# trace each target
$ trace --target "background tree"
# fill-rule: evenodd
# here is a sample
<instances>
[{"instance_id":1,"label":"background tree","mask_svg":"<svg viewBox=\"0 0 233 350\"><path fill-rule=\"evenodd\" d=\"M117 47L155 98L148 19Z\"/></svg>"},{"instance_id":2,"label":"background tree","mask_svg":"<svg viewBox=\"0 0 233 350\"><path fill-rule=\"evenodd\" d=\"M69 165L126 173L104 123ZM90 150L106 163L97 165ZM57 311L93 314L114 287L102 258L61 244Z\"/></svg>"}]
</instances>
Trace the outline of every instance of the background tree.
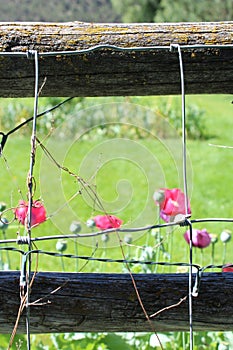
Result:
<instances>
[{"instance_id":1,"label":"background tree","mask_svg":"<svg viewBox=\"0 0 233 350\"><path fill-rule=\"evenodd\" d=\"M123 2L116 0L111 0L113 8L121 18L123 22L185 22L218 21L225 21L232 20L233 16L233 11L232 0L155 0L126 0Z\"/></svg>"},{"instance_id":2,"label":"background tree","mask_svg":"<svg viewBox=\"0 0 233 350\"><path fill-rule=\"evenodd\" d=\"M197 1L189 0L161 0L159 7L156 12L154 16L154 22L188 22L215 21L225 21L232 20L233 16L233 11L232 0L195 0Z\"/></svg>"},{"instance_id":3,"label":"background tree","mask_svg":"<svg viewBox=\"0 0 233 350\"><path fill-rule=\"evenodd\" d=\"M122 1L116 0L111 0L111 1L113 8L120 17L121 18L123 22L152 22L154 21L154 17L158 8L158 6L161 0L127 0L120 2Z\"/></svg>"},{"instance_id":4,"label":"background tree","mask_svg":"<svg viewBox=\"0 0 233 350\"><path fill-rule=\"evenodd\" d=\"M4 22L17 21L29 21L66 22L70 21L103 22L121 22L119 15L114 12L110 0L72 0L74 1L66 0L53 0L49 1L45 0L12 0L8 1L0 1L0 21Z\"/></svg>"},{"instance_id":5,"label":"background tree","mask_svg":"<svg viewBox=\"0 0 233 350\"><path fill-rule=\"evenodd\" d=\"M143 0L126 0L122 1L116 0L53 0L49 1L45 0L12 0L8 1L0 1L0 21L4 22L19 21L31 21L64 22L73 21L96 22L153 22L181 22L204 21L225 21L232 20L233 16L233 11L232 0Z\"/></svg>"}]
</instances>

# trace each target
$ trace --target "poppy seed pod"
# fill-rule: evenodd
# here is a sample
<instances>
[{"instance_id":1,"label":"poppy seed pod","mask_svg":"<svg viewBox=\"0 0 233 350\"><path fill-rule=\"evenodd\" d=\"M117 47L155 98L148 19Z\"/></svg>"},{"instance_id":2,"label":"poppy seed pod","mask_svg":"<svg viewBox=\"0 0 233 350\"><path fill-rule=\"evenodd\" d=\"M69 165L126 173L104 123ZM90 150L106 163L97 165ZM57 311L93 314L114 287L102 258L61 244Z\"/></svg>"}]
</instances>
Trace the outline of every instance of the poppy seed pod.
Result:
<instances>
[{"instance_id":1,"label":"poppy seed pod","mask_svg":"<svg viewBox=\"0 0 233 350\"><path fill-rule=\"evenodd\" d=\"M229 230L226 230L222 231L222 232L220 236L221 241L224 243L226 243L230 241L231 239L231 231Z\"/></svg>"},{"instance_id":2,"label":"poppy seed pod","mask_svg":"<svg viewBox=\"0 0 233 350\"><path fill-rule=\"evenodd\" d=\"M87 227L91 227L89 228L95 227L95 221L92 219L88 219L86 222Z\"/></svg>"},{"instance_id":3,"label":"poppy seed pod","mask_svg":"<svg viewBox=\"0 0 233 350\"><path fill-rule=\"evenodd\" d=\"M70 226L69 230L73 233L76 234L80 232L81 230L81 226L80 222L76 221L73 221Z\"/></svg>"},{"instance_id":4,"label":"poppy seed pod","mask_svg":"<svg viewBox=\"0 0 233 350\"><path fill-rule=\"evenodd\" d=\"M64 252L67 248L67 242L64 240L58 240L56 244L56 250L60 252Z\"/></svg>"}]
</instances>

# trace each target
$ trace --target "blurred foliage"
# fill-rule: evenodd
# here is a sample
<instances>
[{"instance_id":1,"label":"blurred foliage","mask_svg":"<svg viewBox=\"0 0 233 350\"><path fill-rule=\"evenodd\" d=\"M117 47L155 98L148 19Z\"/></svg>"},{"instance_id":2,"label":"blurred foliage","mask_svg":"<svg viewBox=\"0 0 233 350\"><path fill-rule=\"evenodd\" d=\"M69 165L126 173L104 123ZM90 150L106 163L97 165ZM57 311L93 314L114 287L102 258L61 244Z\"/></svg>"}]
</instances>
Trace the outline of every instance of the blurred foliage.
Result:
<instances>
[{"instance_id":1,"label":"blurred foliage","mask_svg":"<svg viewBox=\"0 0 233 350\"><path fill-rule=\"evenodd\" d=\"M213 21L228 21L232 20L233 12L232 0L199 0L195 1L191 0L126 0L122 1L114 0L87 0L83 1L79 0L74 1L66 0L56 0L50 1L42 0L38 1L34 0L13 0L9 1L0 1L0 21L6 22L15 21L25 21L64 22L73 21L96 22L172 22Z\"/></svg>"},{"instance_id":2,"label":"blurred foliage","mask_svg":"<svg viewBox=\"0 0 233 350\"><path fill-rule=\"evenodd\" d=\"M199 0L195 1L191 0L136 0L138 1L130 0L126 0L123 2L116 0L111 0L114 9L122 19L123 22L191 22L214 21L228 21L232 20L233 12L232 0Z\"/></svg>"},{"instance_id":3,"label":"blurred foliage","mask_svg":"<svg viewBox=\"0 0 233 350\"><path fill-rule=\"evenodd\" d=\"M2 98L0 105L0 130L6 133L18 125L33 117L33 110L34 100L33 98L17 99L6 99ZM38 132L46 135L51 129L56 127L62 123L65 119L67 114L71 113L75 113L75 109L77 109L82 106L82 98L75 98L52 112L46 114L38 118L37 127ZM39 114L52 108L64 100L65 99L53 97L51 98L43 98L39 101L41 101L38 114ZM27 135L31 133L31 121L21 128L19 133L22 135Z\"/></svg>"},{"instance_id":4,"label":"blurred foliage","mask_svg":"<svg viewBox=\"0 0 233 350\"><path fill-rule=\"evenodd\" d=\"M150 133L153 133L160 137L166 138L171 137L171 129L167 128L168 122L181 135L181 108L179 104L173 102L172 98L168 98L166 102L161 102L154 111L136 104L133 97L128 97L124 100L116 98L112 98L109 103L103 103L96 106L96 99L86 98L75 98L52 112L38 118L37 129L39 133L45 136L57 127L57 134L60 138L77 137L84 133L83 139L95 140L104 136L109 137L121 137L126 136L132 139L142 139L150 137ZM1 131L6 132L28 119L32 116L33 106L32 107L33 100L26 99L26 103L22 100L15 99L5 103L0 104L0 109ZM187 134L190 139L204 139L208 137L205 126L205 111L201 109L195 104L191 104L186 106L186 126ZM64 100L60 98L43 98L43 111L48 110ZM29 123L20 130L20 135L28 135L31 131L31 123Z\"/></svg>"},{"instance_id":5,"label":"blurred foliage","mask_svg":"<svg viewBox=\"0 0 233 350\"><path fill-rule=\"evenodd\" d=\"M163 345L166 350L189 350L189 334L184 332L157 333L159 335L148 333L139 333L129 332L127 333L74 333L43 335L32 336L31 347L32 350L80 350L84 349L89 350L133 350L137 349L144 350L157 350L161 349L159 344L158 337ZM194 332L194 350L231 350L233 345L233 337L231 332ZM16 335L15 344L12 349L25 349L26 341L26 336L22 335ZM7 335L0 335L0 350L6 349L7 347L9 336Z\"/></svg>"},{"instance_id":6,"label":"blurred foliage","mask_svg":"<svg viewBox=\"0 0 233 350\"><path fill-rule=\"evenodd\" d=\"M116 12L121 18L123 22L153 22L154 20L155 13L156 13L161 0L127 0L121 1L115 0L111 0L113 7Z\"/></svg>"},{"instance_id":7,"label":"blurred foliage","mask_svg":"<svg viewBox=\"0 0 233 350\"><path fill-rule=\"evenodd\" d=\"M10 1L0 1L0 21L6 22L15 21L31 21L35 22L39 21L50 22L67 22L71 21L102 22L111 22L120 21L119 17L113 9L110 0L84 0L86 1L78 0L74 1L66 0L54 0L50 1L44 0L12 0Z\"/></svg>"},{"instance_id":8,"label":"blurred foliage","mask_svg":"<svg viewBox=\"0 0 233 350\"><path fill-rule=\"evenodd\" d=\"M200 109L197 104L192 103L186 105L185 116L186 124L186 132L189 139L206 139L211 135L208 135L207 130L205 123L205 109ZM156 113L162 117L166 118L173 127L177 130L180 135L182 134L181 109L180 105L172 103L172 99L168 98L168 101L164 102L157 108Z\"/></svg>"},{"instance_id":9,"label":"blurred foliage","mask_svg":"<svg viewBox=\"0 0 233 350\"><path fill-rule=\"evenodd\" d=\"M154 15L154 22L187 22L218 21L228 21L232 20L233 16L233 11L232 0L195 0L197 1L189 0L179 0L175 1L171 0L161 0L161 2L157 12Z\"/></svg>"}]
</instances>

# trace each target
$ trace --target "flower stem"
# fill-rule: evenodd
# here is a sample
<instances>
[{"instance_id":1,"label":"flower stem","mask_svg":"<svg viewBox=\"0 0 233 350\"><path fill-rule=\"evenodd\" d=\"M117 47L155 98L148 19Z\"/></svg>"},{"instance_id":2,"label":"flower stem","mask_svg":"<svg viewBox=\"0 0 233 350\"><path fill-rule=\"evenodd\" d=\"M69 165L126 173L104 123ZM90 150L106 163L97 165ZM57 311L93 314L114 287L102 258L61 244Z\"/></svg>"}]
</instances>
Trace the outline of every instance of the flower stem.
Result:
<instances>
[{"instance_id":1,"label":"flower stem","mask_svg":"<svg viewBox=\"0 0 233 350\"><path fill-rule=\"evenodd\" d=\"M203 266L203 258L204 254L203 253L203 249L201 247L201 266Z\"/></svg>"},{"instance_id":2,"label":"flower stem","mask_svg":"<svg viewBox=\"0 0 233 350\"><path fill-rule=\"evenodd\" d=\"M225 264L226 258L226 245L227 247L226 243L224 243L223 248L223 264Z\"/></svg>"},{"instance_id":3,"label":"flower stem","mask_svg":"<svg viewBox=\"0 0 233 350\"><path fill-rule=\"evenodd\" d=\"M64 273L65 269L64 262L62 255L61 258L61 264L62 270Z\"/></svg>"},{"instance_id":4,"label":"flower stem","mask_svg":"<svg viewBox=\"0 0 233 350\"><path fill-rule=\"evenodd\" d=\"M11 268L10 259L8 250L6 250L6 254L8 267L9 271ZM5 230L3 230L3 235L5 241L6 239L6 234ZM6 245L7 247L7 242Z\"/></svg>"},{"instance_id":5,"label":"flower stem","mask_svg":"<svg viewBox=\"0 0 233 350\"><path fill-rule=\"evenodd\" d=\"M75 238L74 243L75 254L77 257L78 253L78 246L77 241ZM78 258L76 258L75 261L75 267L77 273L78 271Z\"/></svg>"},{"instance_id":6,"label":"flower stem","mask_svg":"<svg viewBox=\"0 0 233 350\"><path fill-rule=\"evenodd\" d=\"M211 264L214 265L214 261L215 249L215 243L212 243L211 256Z\"/></svg>"}]
</instances>

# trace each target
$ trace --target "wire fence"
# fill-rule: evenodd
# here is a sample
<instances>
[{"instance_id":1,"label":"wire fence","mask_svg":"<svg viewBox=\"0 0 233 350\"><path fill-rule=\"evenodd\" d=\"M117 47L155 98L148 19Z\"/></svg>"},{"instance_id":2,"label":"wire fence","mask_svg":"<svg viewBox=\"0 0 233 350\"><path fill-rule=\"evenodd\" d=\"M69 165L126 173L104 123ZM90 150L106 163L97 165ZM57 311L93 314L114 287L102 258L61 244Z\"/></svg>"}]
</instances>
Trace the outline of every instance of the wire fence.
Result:
<instances>
[{"instance_id":1,"label":"wire fence","mask_svg":"<svg viewBox=\"0 0 233 350\"><path fill-rule=\"evenodd\" d=\"M26 53L22 52L1 52L0 56L21 57L26 57L35 62L35 83L34 112L32 117L6 133L1 132L2 138L0 148L2 156L4 156L3 151L9 136L18 130L27 123L32 122L31 148L30 155L30 165L27 179L28 195L28 212L26 232L24 236L18 235L17 239L8 239L0 240L0 244L5 246L0 247L0 251L12 252L17 253L22 257L22 266L20 276L20 283L21 297L24 301L21 300L21 309L24 302L26 310L27 349L31 349L30 314L30 288L32 283L31 272L32 256L39 255L105 263L114 263L130 265L141 264L155 266L169 266L185 267L189 269L189 291L188 295L189 307L189 320L190 350L193 350L193 297L198 295L200 283L203 272L214 268L221 269L227 266L232 268L232 265L216 265L212 264L204 266L193 263L193 243L192 234L194 225L203 222L220 222L233 223L233 218L209 218L191 219L188 208L188 196L187 156L186 133L185 79L182 52L186 50L218 48L219 49L228 49L233 47L233 45L183 45L174 44L167 46L131 47L124 48L112 45L98 45L88 49L73 51L49 52L44 52L30 51ZM88 54L94 51L103 49L107 50L134 52L137 51L164 50L178 54L178 60L180 76L182 112L182 155L183 177L183 189L185 197L185 211L184 215L179 215L175 217L173 222L132 228L117 228L102 230L94 232L56 235L33 237L31 233L32 226L32 214L34 183L34 167L36 156L36 145L39 144L47 155L51 157L42 143L38 140L36 132L37 128L37 119L59 107L73 98L71 97L58 104L52 108L42 113L38 114L38 101L40 92L39 81L40 70L39 61L41 57L78 55L84 53ZM122 259L103 258L91 256L85 256L77 254L67 254L39 249L34 249L35 242L63 239L78 239L101 236L108 234L116 233L149 232L154 229L163 229L169 227L188 227L190 233L189 254L189 262L175 262L128 259L123 255ZM85 181L58 164L55 158L51 158L60 169L68 172L71 176L75 176L84 189L89 187ZM26 250L21 249L11 246L7 246L9 244L23 245L28 246ZM94 201L98 201L98 198L93 190L89 188L90 193ZM139 301L147 319L148 317L143 306L143 302L138 294ZM192 278L195 269L195 282L193 285ZM104 210L99 200L99 206ZM119 246L122 244L119 238ZM14 337L12 337L11 346Z\"/></svg>"}]
</instances>

